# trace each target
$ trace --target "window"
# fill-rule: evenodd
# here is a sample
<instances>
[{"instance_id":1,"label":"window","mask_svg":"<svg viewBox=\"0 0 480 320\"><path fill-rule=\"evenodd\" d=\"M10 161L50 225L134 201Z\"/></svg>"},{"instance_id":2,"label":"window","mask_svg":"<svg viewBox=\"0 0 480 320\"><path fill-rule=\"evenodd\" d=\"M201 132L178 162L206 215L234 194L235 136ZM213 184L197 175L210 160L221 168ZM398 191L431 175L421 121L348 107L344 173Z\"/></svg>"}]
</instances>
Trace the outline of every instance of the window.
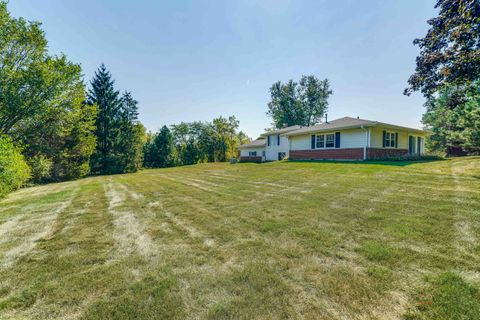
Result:
<instances>
[{"instance_id":1,"label":"window","mask_svg":"<svg viewBox=\"0 0 480 320\"><path fill-rule=\"evenodd\" d=\"M265 157L266 155L266 153L263 149L262 154L262 156Z\"/></svg>"},{"instance_id":2,"label":"window","mask_svg":"<svg viewBox=\"0 0 480 320\"><path fill-rule=\"evenodd\" d=\"M396 133L392 132L385 131L385 147L396 147Z\"/></svg>"},{"instance_id":3,"label":"window","mask_svg":"<svg viewBox=\"0 0 480 320\"><path fill-rule=\"evenodd\" d=\"M249 156L253 157L257 156L257 152L255 151L250 151L249 154Z\"/></svg>"},{"instance_id":4,"label":"window","mask_svg":"<svg viewBox=\"0 0 480 320\"><path fill-rule=\"evenodd\" d=\"M335 147L335 135L333 134L327 134L326 136L326 140L325 147L327 148L331 148Z\"/></svg>"},{"instance_id":5,"label":"window","mask_svg":"<svg viewBox=\"0 0 480 320\"><path fill-rule=\"evenodd\" d=\"M328 134L324 135L317 135L316 138L315 143L315 147L316 149L325 148L334 148L335 146L335 134Z\"/></svg>"},{"instance_id":6,"label":"window","mask_svg":"<svg viewBox=\"0 0 480 320\"><path fill-rule=\"evenodd\" d=\"M278 155L278 160L282 160L286 157L286 153L284 152L279 152Z\"/></svg>"},{"instance_id":7,"label":"window","mask_svg":"<svg viewBox=\"0 0 480 320\"><path fill-rule=\"evenodd\" d=\"M280 135L277 135L277 145L280 145Z\"/></svg>"},{"instance_id":8,"label":"window","mask_svg":"<svg viewBox=\"0 0 480 320\"><path fill-rule=\"evenodd\" d=\"M325 136L323 135L317 135L316 138L316 148L324 148Z\"/></svg>"},{"instance_id":9,"label":"window","mask_svg":"<svg viewBox=\"0 0 480 320\"><path fill-rule=\"evenodd\" d=\"M270 146L270 136L267 136L267 146Z\"/></svg>"}]
</instances>

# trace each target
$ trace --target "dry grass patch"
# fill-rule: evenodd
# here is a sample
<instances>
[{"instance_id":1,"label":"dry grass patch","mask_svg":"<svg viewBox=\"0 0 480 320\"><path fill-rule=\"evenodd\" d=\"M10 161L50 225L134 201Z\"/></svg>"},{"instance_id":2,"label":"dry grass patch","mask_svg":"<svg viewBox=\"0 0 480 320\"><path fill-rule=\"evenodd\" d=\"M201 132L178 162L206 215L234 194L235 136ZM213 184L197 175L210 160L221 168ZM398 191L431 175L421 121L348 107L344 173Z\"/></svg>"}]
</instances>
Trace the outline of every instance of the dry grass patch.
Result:
<instances>
[{"instance_id":1,"label":"dry grass patch","mask_svg":"<svg viewBox=\"0 0 480 320\"><path fill-rule=\"evenodd\" d=\"M477 243L480 236L480 157L433 162L403 163L303 163L283 162L256 164L209 164L157 170L145 170L135 174L98 177L20 190L0 202L0 319L159 319L282 319L289 318L322 319L445 319L457 318L474 319L478 312L480 247Z\"/></svg>"}]
</instances>

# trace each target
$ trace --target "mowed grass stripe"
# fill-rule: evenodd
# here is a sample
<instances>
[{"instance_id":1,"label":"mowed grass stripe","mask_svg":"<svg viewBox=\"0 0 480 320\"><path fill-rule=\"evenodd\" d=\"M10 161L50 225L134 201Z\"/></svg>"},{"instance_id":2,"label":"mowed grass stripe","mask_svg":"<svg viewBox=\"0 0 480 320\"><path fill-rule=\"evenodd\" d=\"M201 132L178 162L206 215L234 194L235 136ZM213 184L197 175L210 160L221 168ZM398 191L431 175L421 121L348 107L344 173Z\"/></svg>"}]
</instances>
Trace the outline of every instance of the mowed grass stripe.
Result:
<instances>
[{"instance_id":1,"label":"mowed grass stripe","mask_svg":"<svg viewBox=\"0 0 480 320\"><path fill-rule=\"evenodd\" d=\"M116 318L169 319L282 318L353 319L400 318L406 315L438 314L436 310L453 310L446 300L456 301L475 314L474 290L480 287L478 282L479 246L475 244L479 236L480 158L467 158L425 163L331 163L283 162L260 164L210 164L155 170L145 170L136 174L95 177L73 182L30 189L34 202L26 200L27 188L0 202L0 231L7 221L9 228L33 221L64 201L72 188L78 188L78 192L68 208L58 216L52 236L37 244L31 253L15 262L15 269L0 270L0 318L68 318L103 319ZM0 244L0 254L22 241L18 234ZM424 302L421 297L438 297L438 290L456 289L448 292L450 298ZM120 196L113 202L109 189Z\"/></svg>"}]
</instances>

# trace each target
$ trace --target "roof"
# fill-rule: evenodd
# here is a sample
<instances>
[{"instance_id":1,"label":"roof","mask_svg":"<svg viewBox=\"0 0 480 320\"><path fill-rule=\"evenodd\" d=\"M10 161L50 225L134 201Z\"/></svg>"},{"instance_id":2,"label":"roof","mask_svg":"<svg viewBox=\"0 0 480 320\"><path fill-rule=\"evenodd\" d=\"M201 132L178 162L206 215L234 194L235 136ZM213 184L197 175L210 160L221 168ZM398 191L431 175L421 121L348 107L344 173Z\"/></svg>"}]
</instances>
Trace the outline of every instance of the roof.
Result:
<instances>
[{"instance_id":1,"label":"roof","mask_svg":"<svg viewBox=\"0 0 480 320\"><path fill-rule=\"evenodd\" d=\"M244 144L239 146L239 148L247 148L264 147L265 145L265 139L258 139L248 143Z\"/></svg>"},{"instance_id":2,"label":"roof","mask_svg":"<svg viewBox=\"0 0 480 320\"><path fill-rule=\"evenodd\" d=\"M264 137L270 135L284 134L292 131L297 130L302 128L302 126L298 125L293 125L295 126L291 126L279 129L275 129L267 131L259 136Z\"/></svg>"},{"instance_id":3,"label":"roof","mask_svg":"<svg viewBox=\"0 0 480 320\"><path fill-rule=\"evenodd\" d=\"M338 119L308 127L304 127L297 130L291 131L284 134L287 136L292 136L318 132L347 129L353 129L355 128L380 126L402 130L406 130L415 132L420 133L429 133L423 130L412 128L405 127L374 121L356 118L348 117L344 117Z\"/></svg>"}]
</instances>

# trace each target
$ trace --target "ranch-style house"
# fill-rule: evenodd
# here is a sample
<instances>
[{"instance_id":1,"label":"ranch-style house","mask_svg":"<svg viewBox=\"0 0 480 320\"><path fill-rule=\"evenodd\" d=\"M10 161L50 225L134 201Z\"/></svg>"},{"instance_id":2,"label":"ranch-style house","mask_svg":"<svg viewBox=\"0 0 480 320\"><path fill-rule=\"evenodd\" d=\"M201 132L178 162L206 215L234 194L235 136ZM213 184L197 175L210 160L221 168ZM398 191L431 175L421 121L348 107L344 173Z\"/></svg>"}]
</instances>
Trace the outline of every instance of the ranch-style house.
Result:
<instances>
[{"instance_id":1,"label":"ranch-style house","mask_svg":"<svg viewBox=\"0 0 480 320\"><path fill-rule=\"evenodd\" d=\"M409 155L423 155L425 139L429 134L427 131L380 122L349 117L344 117L338 119L307 127L293 126L265 132L256 140L239 147L241 161L253 161L257 162L281 160L287 157L292 160L364 160Z\"/></svg>"}]
</instances>

